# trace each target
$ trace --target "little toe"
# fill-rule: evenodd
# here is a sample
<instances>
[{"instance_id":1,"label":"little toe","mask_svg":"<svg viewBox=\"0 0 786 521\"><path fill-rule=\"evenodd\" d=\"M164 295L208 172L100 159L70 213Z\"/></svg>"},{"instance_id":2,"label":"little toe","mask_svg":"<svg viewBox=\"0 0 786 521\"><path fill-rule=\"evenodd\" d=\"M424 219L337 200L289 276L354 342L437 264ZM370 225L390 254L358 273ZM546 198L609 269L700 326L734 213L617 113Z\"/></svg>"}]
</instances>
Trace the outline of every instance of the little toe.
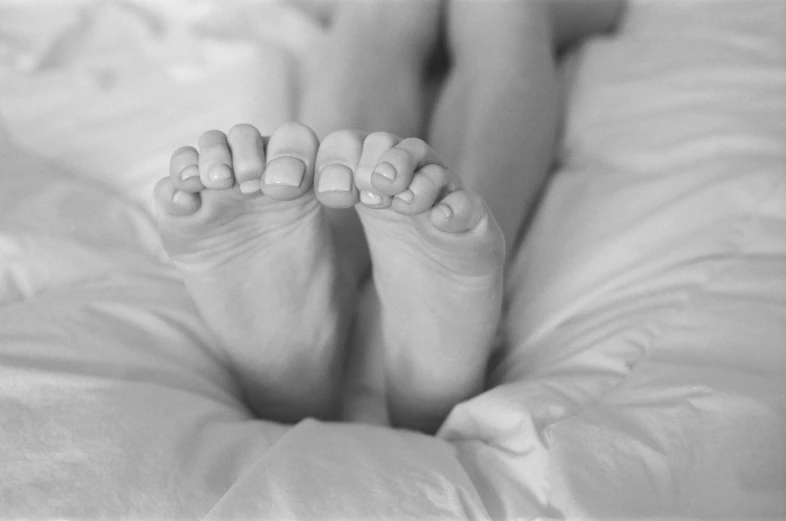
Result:
<instances>
[{"instance_id":1,"label":"little toe","mask_svg":"<svg viewBox=\"0 0 786 521\"><path fill-rule=\"evenodd\" d=\"M191 193L177 189L170 178L163 178L154 186L154 199L157 211L169 216L177 217L190 215L198 211L201 205L201 199L199 193Z\"/></svg>"},{"instance_id":2,"label":"little toe","mask_svg":"<svg viewBox=\"0 0 786 521\"><path fill-rule=\"evenodd\" d=\"M490 216L489 210L479 195L463 190L459 190L449 194L434 207L431 213L431 221L435 228L447 233L457 234L471 231L478 227L484 219Z\"/></svg>"},{"instance_id":3,"label":"little toe","mask_svg":"<svg viewBox=\"0 0 786 521\"><path fill-rule=\"evenodd\" d=\"M232 158L232 167L235 179L240 191L246 195L260 191L261 187L261 177L265 169L265 145L264 140L259 131L254 126L247 124L239 124L230 129L227 136Z\"/></svg>"},{"instance_id":4,"label":"little toe","mask_svg":"<svg viewBox=\"0 0 786 521\"><path fill-rule=\"evenodd\" d=\"M199 151L199 172L202 183L206 188L221 190L234 186L234 180L232 168L232 154L225 134L217 130L211 130L202 134L198 141Z\"/></svg>"},{"instance_id":5,"label":"little toe","mask_svg":"<svg viewBox=\"0 0 786 521\"><path fill-rule=\"evenodd\" d=\"M417 215L425 212L431 208L439 198L449 187L449 175L446 169L436 164L429 164L417 171L407 189L393 198L392 209L398 213L406 215Z\"/></svg>"},{"instance_id":6,"label":"little toe","mask_svg":"<svg viewBox=\"0 0 786 521\"><path fill-rule=\"evenodd\" d=\"M331 208L349 208L355 205L359 199L358 190L355 183L355 173L362 153L364 135L360 131L342 130L331 133L323 139L317 154L315 188L318 200L324 205Z\"/></svg>"},{"instance_id":7,"label":"little toe","mask_svg":"<svg viewBox=\"0 0 786 521\"><path fill-rule=\"evenodd\" d=\"M205 188L200 179L198 163L199 163L199 154L193 147L185 146L177 149L172 155L170 161L170 179L175 188L182 191L192 193L197 193Z\"/></svg>"},{"instance_id":8,"label":"little toe","mask_svg":"<svg viewBox=\"0 0 786 521\"><path fill-rule=\"evenodd\" d=\"M297 123L288 123L276 130L269 140L267 148L267 162L262 179L262 190L265 195L277 200L293 200L303 195L311 189L312 185L317 152L319 145L318 139L312 130L307 126Z\"/></svg>"}]
</instances>

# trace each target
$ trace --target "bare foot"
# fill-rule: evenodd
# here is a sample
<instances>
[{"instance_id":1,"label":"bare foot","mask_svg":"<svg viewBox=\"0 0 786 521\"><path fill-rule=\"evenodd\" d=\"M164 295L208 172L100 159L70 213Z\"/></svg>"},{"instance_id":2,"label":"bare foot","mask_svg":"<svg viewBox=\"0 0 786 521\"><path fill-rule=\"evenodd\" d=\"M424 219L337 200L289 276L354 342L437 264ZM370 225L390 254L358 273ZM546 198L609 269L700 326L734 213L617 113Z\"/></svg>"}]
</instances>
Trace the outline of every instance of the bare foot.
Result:
<instances>
[{"instance_id":1,"label":"bare foot","mask_svg":"<svg viewBox=\"0 0 786 521\"><path fill-rule=\"evenodd\" d=\"M357 210L364 227L372 258L374 281L381 305L381 322L385 356L388 403L394 424L433 432L455 404L480 391L487 361L501 312L503 265L505 248L502 232L479 195L462 189L460 179L445 167L434 151L419 138L401 139L386 133L363 134L355 131L340 131L327 136L321 144L317 160L316 191L321 203L331 207L343 207L361 201Z\"/></svg>"},{"instance_id":2,"label":"bare foot","mask_svg":"<svg viewBox=\"0 0 786 521\"><path fill-rule=\"evenodd\" d=\"M213 334L227 353L247 395L248 402L261 417L282 421L296 421L306 416L331 417L335 411L340 382L343 343L349 318L344 301L348 293L338 268L324 213L312 189L318 141L311 129L299 124L286 124L266 140L250 125L237 125L228 132L208 131L199 138L199 151L191 147L180 148L172 155L170 176L159 181L155 189L158 224L165 247L183 275L188 288Z\"/></svg>"}]
</instances>

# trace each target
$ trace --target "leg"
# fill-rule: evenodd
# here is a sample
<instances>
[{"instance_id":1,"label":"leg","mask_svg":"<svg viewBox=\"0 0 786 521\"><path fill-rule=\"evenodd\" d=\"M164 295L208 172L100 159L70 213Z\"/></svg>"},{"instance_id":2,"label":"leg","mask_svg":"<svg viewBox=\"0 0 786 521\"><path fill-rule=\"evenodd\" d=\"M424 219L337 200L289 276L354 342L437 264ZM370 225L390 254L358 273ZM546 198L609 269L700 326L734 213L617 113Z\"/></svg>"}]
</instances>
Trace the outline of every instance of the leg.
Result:
<instances>
[{"instance_id":1,"label":"leg","mask_svg":"<svg viewBox=\"0 0 786 521\"><path fill-rule=\"evenodd\" d=\"M10 137L6 128L5 127L4 123L0 118L0 150L10 147Z\"/></svg>"},{"instance_id":2,"label":"leg","mask_svg":"<svg viewBox=\"0 0 786 521\"><path fill-rule=\"evenodd\" d=\"M552 160L561 117L560 90L555 73L554 46L564 47L591 33L612 27L619 13L621 0L603 0L595 2L560 0L548 4L534 1L505 1L485 2L454 0L448 4L447 24L448 42L453 61L453 66L432 118L428 140L461 174L467 186L479 192L488 203L502 229L511 252L515 250L516 240L543 186Z\"/></svg>"},{"instance_id":3,"label":"leg","mask_svg":"<svg viewBox=\"0 0 786 521\"><path fill-rule=\"evenodd\" d=\"M307 62L304 73L305 86L301 108L301 117L321 138L336 130L351 128L369 132L383 128L405 135L420 135L423 117L422 99L423 95L422 69L436 41L439 10L439 0L422 0L418 2L377 1L373 2L351 2L337 7L326 40L319 51Z\"/></svg>"},{"instance_id":4,"label":"leg","mask_svg":"<svg viewBox=\"0 0 786 521\"><path fill-rule=\"evenodd\" d=\"M594 34L610 32L615 29L624 12L627 0L549 0L548 7L552 30L552 36L555 47L559 50L563 50L577 43Z\"/></svg>"},{"instance_id":5,"label":"leg","mask_svg":"<svg viewBox=\"0 0 786 521\"><path fill-rule=\"evenodd\" d=\"M336 416L348 322L345 283L340 277L323 210L311 190L318 140L309 128L293 123L280 128L266 141L249 125L237 125L226 135L218 131L207 132L200 138L199 151L185 146L173 154L170 176L160 181L156 187L157 219L165 248L182 272L188 288L208 325L227 354L246 394L250 406L263 418L281 421L296 421L306 416L329 418Z\"/></svg>"}]
</instances>

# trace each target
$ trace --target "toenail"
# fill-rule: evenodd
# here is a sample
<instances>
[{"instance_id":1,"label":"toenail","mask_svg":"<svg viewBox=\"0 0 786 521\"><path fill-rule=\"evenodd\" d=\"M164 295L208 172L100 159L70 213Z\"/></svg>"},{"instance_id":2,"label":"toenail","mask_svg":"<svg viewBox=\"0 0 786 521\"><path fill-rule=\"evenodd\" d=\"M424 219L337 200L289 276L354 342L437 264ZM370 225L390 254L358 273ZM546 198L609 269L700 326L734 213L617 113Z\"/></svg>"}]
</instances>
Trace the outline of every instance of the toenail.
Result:
<instances>
[{"instance_id":1,"label":"toenail","mask_svg":"<svg viewBox=\"0 0 786 521\"><path fill-rule=\"evenodd\" d=\"M179 206L183 205L188 204L189 200L189 198L187 194L181 191L176 191L172 199L175 204Z\"/></svg>"},{"instance_id":2,"label":"toenail","mask_svg":"<svg viewBox=\"0 0 786 521\"><path fill-rule=\"evenodd\" d=\"M386 162L381 163L375 168L374 173L383 177L387 179L392 182L396 179L397 173L396 169L390 164Z\"/></svg>"},{"instance_id":3,"label":"toenail","mask_svg":"<svg viewBox=\"0 0 786 521\"><path fill-rule=\"evenodd\" d=\"M295 187L299 187L303 181L305 175L306 167L305 163L297 158L289 157L280 157L272 160L267 166L263 177L265 185L279 185Z\"/></svg>"},{"instance_id":4,"label":"toenail","mask_svg":"<svg viewBox=\"0 0 786 521\"><path fill-rule=\"evenodd\" d=\"M410 190L409 189L395 196L395 198L402 200L407 203L411 203L414 199L414 193Z\"/></svg>"},{"instance_id":5,"label":"toenail","mask_svg":"<svg viewBox=\"0 0 786 521\"><path fill-rule=\"evenodd\" d=\"M181 171L181 180L185 180L191 177L199 176L199 172L198 167L194 165L190 165Z\"/></svg>"},{"instance_id":6,"label":"toenail","mask_svg":"<svg viewBox=\"0 0 786 521\"><path fill-rule=\"evenodd\" d=\"M244 194L248 194L260 191L261 187L260 184L260 180L252 180L243 182L239 186L240 191Z\"/></svg>"},{"instance_id":7,"label":"toenail","mask_svg":"<svg viewBox=\"0 0 786 521\"><path fill-rule=\"evenodd\" d=\"M208 172L208 176L210 180L215 182L222 181L232 178L232 171L227 165L223 164L218 164L213 166L212 166Z\"/></svg>"},{"instance_id":8,"label":"toenail","mask_svg":"<svg viewBox=\"0 0 786 521\"><path fill-rule=\"evenodd\" d=\"M360 199L364 204L372 206L380 204L383 201L380 195L376 193L368 191L361 191L360 195Z\"/></svg>"},{"instance_id":9,"label":"toenail","mask_svg":"<svg viewBox=\"0 0 786 521\"><path fill-rule=\"evenodd\" d=\"M320 178L317 189L318 192L350 192L352 188L353 178L353 172L347 167L340 164L331 164L324 167L320 172Z\"/></svg>"},{"instance_id":10,"label":"toenail","mask_svg":"<svg viewBox=\"0 0 786 521\"><path fill-rule=\"evenodd\" d=\"M438 210L442 212L444 216L448 219L451 219L454 215L452 210L448 205L444 204L439 204L436 208L436 210Z\"/></svg>"}]
</instances>

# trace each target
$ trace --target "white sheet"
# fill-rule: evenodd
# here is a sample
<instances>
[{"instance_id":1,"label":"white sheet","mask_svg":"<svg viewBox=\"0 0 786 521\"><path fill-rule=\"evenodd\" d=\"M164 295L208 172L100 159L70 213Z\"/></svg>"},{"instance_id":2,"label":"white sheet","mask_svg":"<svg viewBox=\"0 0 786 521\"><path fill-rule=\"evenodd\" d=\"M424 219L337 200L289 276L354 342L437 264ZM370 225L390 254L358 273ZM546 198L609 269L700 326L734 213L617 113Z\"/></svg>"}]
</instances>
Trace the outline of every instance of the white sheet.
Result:
<instances>
[{"instance_id":1,"label":"white sheet","mask_svg":"<svg viewBox=\"0 0 786 521\"><path fill-rule=\"evenodd\" d=\"M57 163L53 168L16 151L0 150L0 510L8 518L413 518L786 518L786 204L786 10L781 2L634 2L619 38L598 40L581 51L559 170L516 264L509 294L508 349L495 371L495 388L456 408L436 438L378 427L308 421L291 428L251 418L174 271L167 265L145 206L152 183L165 171L168 151L211 127L225 128L245 119L267 130L291 116L291 79L298 55L319 42L319 28L293 10L277 3L257 3L239 31L236 16L244 2L224 3L217 22L212 2L56 3L0 2L0 111L18 144ZM231 41L222 27L236 27Z\"/></svg>"}]
</instances>

